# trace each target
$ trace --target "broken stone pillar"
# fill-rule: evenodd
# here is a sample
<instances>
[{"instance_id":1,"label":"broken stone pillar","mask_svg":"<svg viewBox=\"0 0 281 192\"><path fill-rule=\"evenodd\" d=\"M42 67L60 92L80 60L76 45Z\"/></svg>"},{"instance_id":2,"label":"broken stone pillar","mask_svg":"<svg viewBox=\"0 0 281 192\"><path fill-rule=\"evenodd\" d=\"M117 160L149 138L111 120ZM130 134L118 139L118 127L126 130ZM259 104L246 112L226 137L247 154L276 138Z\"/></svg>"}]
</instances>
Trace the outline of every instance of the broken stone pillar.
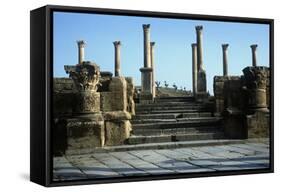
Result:
<instances>
[{"instance_id":1,"label":"broken stone pillar","mask_svg":"<svg viewBox=\"0 0 281 192\"><path fill-rule=\"evenodd\" d=\"M113 42L115 49L115 77L121 76L120 75L120 51L121 43L120 41L116 41L114 42Z\"/></svg>"},{"instance_id":2,"label":"broken stone pillar","mask_svg":"<svg viewBox=\"0 0 281 192\"><path fill-rule=\"evenodd\" d=\"M255 67L257 66L257 57L256 52L258 45L256 44L254 44L250 46L252 51L252 66Z\"/></svg>"},{"instance_id":3,"label":"broken stone pillar","mask_svg":"<svg viewBox=\"0 0 281 192\"><path fill-rule=\"evenodd\" d=\"M262 66L257 66L257 57L256 53L257 44L251 45L252 53L252 67L247 67L243 69L244 77L243 75L244 81L244 89L246 93L246 100L247 106L246 110L247 116L247 123L248 133L249 137L256 138L265 137L269 137L270 123L270 115L268 106L269 100L268 88L269 82L269 68Z\"/></svg>"},{"instance_id":4,"label":"broken stone pillar","mask_svg":"<svg viewBox=\"0 0 281 192\"><path fill-rule=\"evenodd\" d=\"M152 74L151 72L152 76L152 93L153 99L156 95L156 91L155 80L155 72L154 57L154 50L155 42L150 42L151 56L151 62Z\"/></svg>"},{"instance_id":5,"label":"broken stone pillar","mask_svg":"<svg viewBox=\"0 0 281 192\"><path fill-rule=\"evenodd\" d=\"M222 44L223 58L223 76L228 76L228 60L227 53L227 49L229 45L230 44Z\"/></svg>"},{"instance_id":6,"label":"broken stone pillar","mask_svg":"<svg viewBox=\"0 0 281 192\"><path fill-rule=\"evenodd\" d=\"M197 47L196 43L193 43L192 46L192 74L193 80L192 78L193 88L193 95L196 96L197 90L197 68L198 70L197 65Z\"/></svg>"},{"instance_id":7,"label":"broken stone pillar","mask_svg":"<svg viewBox=\"0 0 281 192\"><path fill-rule=\"evenodd\" d=\"M267 106L266 91L268 72L268 67L259 66L257 67L247 67L243 69L245 85L247 94L247 104L249 112L250 113L252 113L258 111L262 111L267 112L268 110Z\"/></svg>"},{"instance_id":8,"label":"broken stone pillar","mask_svg":"<svg viewBox=\"0 0 281 192\"><path fill-rule=\"evenodd\" d=\"M196 26L196 37L197 43L196 41L197 47L197 66L198 70L197 77L197 94L196 99L199 101L204 101L208 97L206 84L206 73L203 67L203 57L202 38L202 34L203 26Z\"/></svg>"},{"instance_id":9,"label":"broken stone pillar","mask_svg":"<svg viewBox=\"0 0 281 192\"><path fill-rule=\"evenodd\" d=\"M109 90L101 93L101 104L104 118L105 122L105 145L108 146L124 144L126 140L129 136L130 130L131 132L132 127L130 123L131 115L132 115L128 109L129 104L134 109L134 104L128 102L128 95L127 91L128 89L128 85L127 80L123 77L112 77L111 81L109 85Z\"/></svg>"},{"instance_id":10,"label":"broken stone pillar","mask_svg":"<svg viewBox=\"0 0 281 192\"><path fill-rule=\"evenodd\" d=\"M77 40L78 48L78 64L82 64L82 63L84 60L84 49L86 44L84 40L79 40L78 42Z\"/></svg>"},{"instance_id":11,"label":"broken stone pillar","mask_svg":"<svg viewBox=\"0 0 281 192\"><path fill-rule=\"evenodd\" d=\"M141 87L142 87L140 95L140 103L149 103L153 102L152 75L151 61L150 40L150 26L148 23L147 25L143 25L144 39L144 67L142 68L140 68L141 74Z\"/></svg>"}]
</instances>

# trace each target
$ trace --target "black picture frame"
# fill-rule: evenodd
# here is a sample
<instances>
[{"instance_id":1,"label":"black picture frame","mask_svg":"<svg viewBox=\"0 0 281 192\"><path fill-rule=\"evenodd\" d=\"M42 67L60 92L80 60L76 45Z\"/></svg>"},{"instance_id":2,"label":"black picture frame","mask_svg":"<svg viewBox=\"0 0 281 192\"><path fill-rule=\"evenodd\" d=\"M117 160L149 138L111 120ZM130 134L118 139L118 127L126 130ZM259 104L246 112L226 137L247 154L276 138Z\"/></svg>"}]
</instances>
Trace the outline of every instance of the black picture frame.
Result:
<instances>
[{"instance_id":1,"label":"black picture frame","mask_svg":"<svg viewBox=\"0 0 281 192\"><path fill-rule=\"evenodd\" d=\"M56 186L90 184L124 182L141 181L167 179L188 178L233 175L265 173L270 173L274 172L274 92L274 19L269 19L257 18L237 17L210 15L203 15L180 13L154 12L147 11L127 10L110 9L83 7L62 6L52 5L46 5L46 6L30 11L30 43L31 47L30 52L30 112L30 180L38 184L49 187ZM113 15L138 16L164 18L191 19L194 20L220 21L233 22L250 23L269 24L270 28L270 84L271 88L270 99L270 116L271 120L270 137L270 167L267 169L230 171L201 173L194 173L171 175L149 176L127 177L107 179L83 180L77 180L61 182L53 182L52 179L52 131L51 127L52 109L52 88L53 68L52 64L53 60L53 38L52 34L53 28L53 12L55 11L86 13L108 14Z\"/></svg>"}]
</instances>

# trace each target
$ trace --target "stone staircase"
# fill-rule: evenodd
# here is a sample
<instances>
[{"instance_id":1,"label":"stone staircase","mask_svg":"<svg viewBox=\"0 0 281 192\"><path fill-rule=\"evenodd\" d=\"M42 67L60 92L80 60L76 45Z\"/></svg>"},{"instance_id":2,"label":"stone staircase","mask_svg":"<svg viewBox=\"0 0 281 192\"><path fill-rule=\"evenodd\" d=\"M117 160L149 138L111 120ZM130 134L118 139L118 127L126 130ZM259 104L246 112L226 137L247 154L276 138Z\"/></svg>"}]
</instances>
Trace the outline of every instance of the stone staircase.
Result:
<instances>
[{"instance_id":1,"label":"stone staircase","mask_svg":"<svg viewBox=\"0 0 281 192\"><path fill-rule=\"evenodd\" d=\"M172 142L192 141L201 140L211 140L224 139L224 134L222 128L222 119L219 117L214 117L210 108L209 108L204 104L195 102L194 97L163 97L161 98L156 98L154 103L148 104L136 104L136 114L131 122L133 126L133 129L130 136L127 140L127 144L131 145L140 144Z\"/></svg>"}]
</instances>

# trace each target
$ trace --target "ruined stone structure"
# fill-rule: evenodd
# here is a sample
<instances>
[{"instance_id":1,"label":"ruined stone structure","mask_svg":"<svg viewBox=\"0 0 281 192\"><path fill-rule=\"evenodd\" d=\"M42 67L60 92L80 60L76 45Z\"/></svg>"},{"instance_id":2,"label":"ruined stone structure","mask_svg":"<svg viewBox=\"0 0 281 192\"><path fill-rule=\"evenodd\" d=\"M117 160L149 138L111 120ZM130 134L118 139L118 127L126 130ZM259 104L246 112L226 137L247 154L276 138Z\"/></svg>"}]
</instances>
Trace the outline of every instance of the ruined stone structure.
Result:
<instances>
[{"instance_id":1,"label":"ruined stone structure","mask_svg":"<svg viewBox=\"0 0 281 192\"><path fill-rule=\"evenodd\" d=\"M268 105L269 101L268 95L270 95L268 87L270 77L268 67L257 66L256 49L258 45L251 45L252 53L252 66L243 69L244 76L228 76L225 69L227 66L227 57L226 50L228 46L223 45L224 76L215 76L214 80L215 110L217 116L224 116L224 123L225 135L229 138L237 138L242 139L252 137L268 137L270 125Z\"/></svg>"},{"instance_id":2,"label":"ruined stone structure","mask_svg":"<svg viewBox=\"0 0 281 192\"><path fill-rule=\"evenodd\" d=\"M101 71L98 64L84 60L85 41L78 41L78 65L65 66L65 71L69 74L69 78L54 78L53 82L54 128L53 134L54 140L54 153L78 153L89 152L105 146L113 146L127 144L138 144L215 139L240 139L269 137L270 121L269 111L270 99L270 72L269 68L257 65L257 45L251 45L252 55L252 66L244 68L242 76L231 76L228 72L228 44L222 44L222 57L223 75L215 76L213 83L214 97L208 95L206 84L206 72L203 66L202 26L196 26L196 43L191 44L192 48L192 83L193 95L178 96L163 94L156 95L154 54L155 42L150 42L150 24L143 26L144 42L144 65L141 69L141 87L135 87L132 77L121 76L120 41L113 42L115 51L114 66L114 78L111 72Z\"/></svg>"},{"instance_id":3,"label":"ruined stone structure","mask_svg":"<svg viewBox=\"0 0 281 192\"><path fill-rule=\"evenodd\" d=\"M130 119L135 112L134 102L133 98L134 92L134 86L132 78L127 78L120 76L120 52L118 47L121 42L116 42L115 73L116 77L112 77L112 74L108 72L100 72L100 67L96 64L92 62L80 60L84 58L82 49L86 43L83 41L78 41L79 64L71 66L65 66L65 70L69 75L70 78L54 79L54 104L55 108L54 129L54 153L71 153L78 150L82 152L86 150L93 150L97 147L99 147L123 144L130 135L131 127ZM62 103L65 105L58 105Z\"/></svg>"},{"instance_id":4,"label":"ruined stone structure","mask_svg":"<svg viewBox=\"0 0 281 192\"><path fill-rule=\"evenodd\" d=\"M153 102L153 86L154 82L153 81L151 61L151 54L150 35L150 26L149 24L145 24L144 26L143 24L144 42L144 67L142 68L140 68L141 76L141 89L140 98L139 98L141 103L149 103Z\"/></svg>"}]
</instances>

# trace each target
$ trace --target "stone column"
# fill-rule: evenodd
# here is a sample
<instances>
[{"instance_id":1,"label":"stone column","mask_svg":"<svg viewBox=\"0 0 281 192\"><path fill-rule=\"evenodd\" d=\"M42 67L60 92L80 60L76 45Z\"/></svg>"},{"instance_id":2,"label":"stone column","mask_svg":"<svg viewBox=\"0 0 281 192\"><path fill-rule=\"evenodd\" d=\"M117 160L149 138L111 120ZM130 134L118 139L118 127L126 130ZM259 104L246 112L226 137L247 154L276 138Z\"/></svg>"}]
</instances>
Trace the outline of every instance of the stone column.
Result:
<instances>
[{"instance_id":1,"label":"stone column","mask_svg":"<svg viewBox=\"0 0 281 192\"><path fill-rule=\"evenodd\" d=\"M196 39L197 43L196 41L197 45L197 62L198 72L201 69L203 69L203 59L202 54L203 56L202 40L202 34L203 26L196 26Z\"/></svg>"},{"instance_id":2,"label":"stone column","mask_svg":"<svg viewBox=\"0 0 281 192\"><path fill-rule=\"evenodd\" d=\"M153 97L152 78L151 57L151 53L150 36L150 26L149 24L145 24L144 26L143 24L144 40L144 67L142 68L140 68L141 74L141 84L142 88L140 96L140 102L143 103L151 103L149 102L153 101Z\"/></svg>"},{"instance_id":3,"label":"stone column","mask_svg":"<svg viewBox=\"0 0 281 192\"><path fill-rule=\"evenodd\" d=\"M229 45L230 44L222 44L223 58L223 76L228 76L228 60L227 55L228 57L227 53L227 49Z\"/></svg>"},{"instance_id":4,"label":"stone column","mask_svg":"<svg viewBox=\"0 0 281 192\"><path fill-rule=\"evenodd\" d=\"M195 96L197 92L197 68L198 70L197 65L197 45L198 44L194 43L190 46L192 46L192 72L193 82L192 80L193 86L193 95Z\"/></svg>"},{"instance_id":5,"label":"stone column","mask_svg":"<svg viewBox=\"0 0 281 192\"><path fill-rule=\"evenodd\" d=\"M254 44L250 46L252 50L252 66L255 67L257 66L257 57L256 52L258 45L256 44Z\"/></svg>"},{"instance_id":6,"label":"stone column","mask_svg":"<svg viewBox=\"0 0 281 192\"><path fill-rule=\"evenodd\" d=\"M113 42L115 49L115 75L116 77L120 76L120 52L121 42L119 41L115 41Z\"/></svg>"},{"instance_id":7,"label":"stone column","mask_svg":"<svg viewBox=\"0 0 281 192\"><path fill-rule=\"evenodd\" d=\"M156 96L156 92L155 79L155 72L154 57L154 50L155 42L150 42L151 59L151 63L152 73L151 72L152 78L152 94L154 98Z\"/></svg>"},{"instance_id":8,"label":"stone column","mask_svg":"<svg viewBox=\"0 0 281 192\"><path fill-rule=\"evenodd\" d=\"M82 64L84 60L84 49L86 44L84 40L79 40L78 42L77 40L78 48L78 64Z\"/></svg>"},{"instance_id":9,"label":"stone column","mask_svg":"<svg viewBox=\"0 0 281 192\"><path fill-rule=\"evenodd\" d=\"M151 67L151 60L150 56L151 58L150 47L150 24L145 24L143 25L144 39L144 65L145 69L147 67Z\"/></svg>"},{"instance_id":10,"label":"stone column","mask_svg":"<svg viewBox=\"0 0 281 192\"><path fill-rule=\"evenodd\" d=\"M196 37L197 43L196 41L197 47L197 66L198 70L197 81L197 92L200 93L200 97L204 97L205 98L207 93L206 84L206 73L203 67L203 56L202 39L202 34L203 26L197 26L195 27L196 31Z\"/></svg>"},{"instance_id":11,"label":"stone column","mask_svg":"<svg viewBox=\"0 0 281 192\"><path fill-rule=\"evenodd\" d=\"M251 66L253 67L247 67L243 69L244 77L244 83L246 87L247 96L247 100L249 112L253 112L260 111L266 112L268 111L266 99L266 89L268 73L268 69L267 67L259 66L255 66L257 67Z\"/></svg>"}]
</instances>

